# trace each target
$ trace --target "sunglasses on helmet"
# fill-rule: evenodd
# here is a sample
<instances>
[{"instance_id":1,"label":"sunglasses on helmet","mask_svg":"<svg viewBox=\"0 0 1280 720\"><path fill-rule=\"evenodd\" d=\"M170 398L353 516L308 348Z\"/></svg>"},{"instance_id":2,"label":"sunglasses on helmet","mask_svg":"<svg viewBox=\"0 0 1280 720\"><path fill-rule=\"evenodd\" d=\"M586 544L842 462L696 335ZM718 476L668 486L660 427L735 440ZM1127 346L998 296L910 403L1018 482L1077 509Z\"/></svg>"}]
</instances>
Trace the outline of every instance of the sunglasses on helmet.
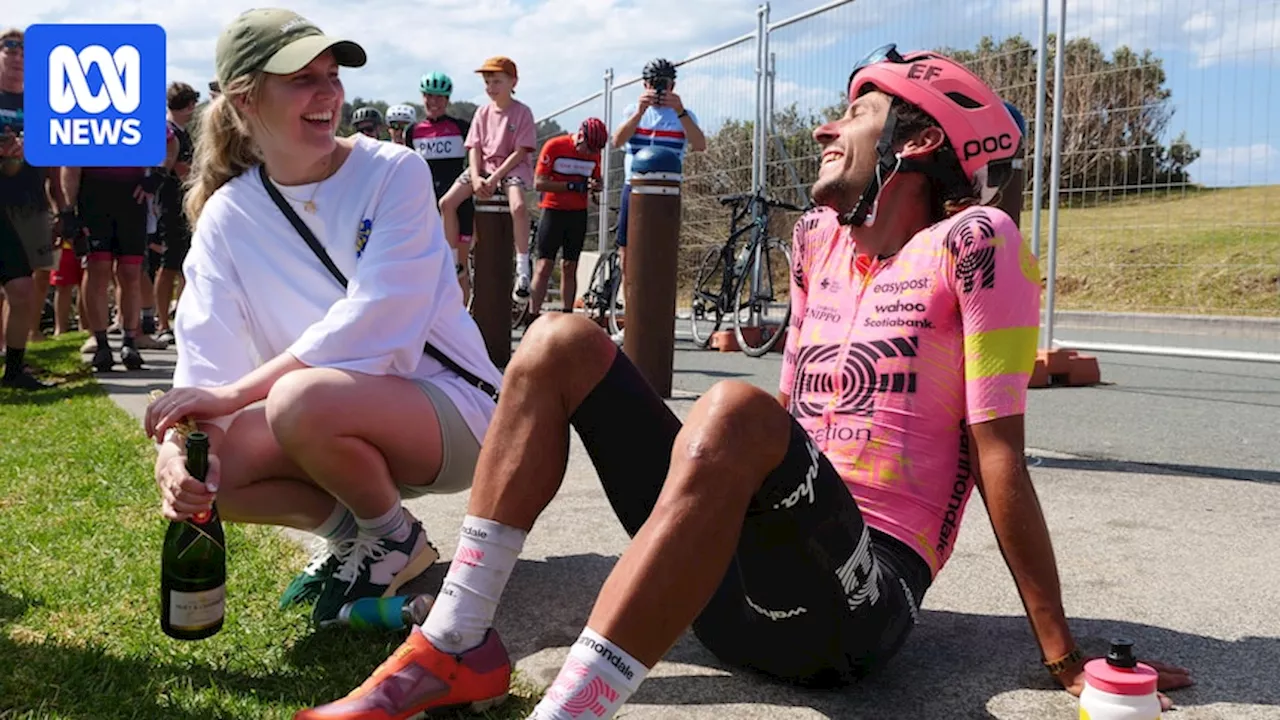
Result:
<instances>
[{"instance_id":1,"label":"sunglasses on helmet","mask_svg":"<svg viewBox=\"0 0 1280 720\"><path fill-rule=\"evenodd\" d=\"M898 52L896 43L889 43L874 50L864 58L854 65L850 75L848 83L851 85L858 72L871 65L883 62L900 63L906 63L905 58Z\"/></svg>"}]
</instances>

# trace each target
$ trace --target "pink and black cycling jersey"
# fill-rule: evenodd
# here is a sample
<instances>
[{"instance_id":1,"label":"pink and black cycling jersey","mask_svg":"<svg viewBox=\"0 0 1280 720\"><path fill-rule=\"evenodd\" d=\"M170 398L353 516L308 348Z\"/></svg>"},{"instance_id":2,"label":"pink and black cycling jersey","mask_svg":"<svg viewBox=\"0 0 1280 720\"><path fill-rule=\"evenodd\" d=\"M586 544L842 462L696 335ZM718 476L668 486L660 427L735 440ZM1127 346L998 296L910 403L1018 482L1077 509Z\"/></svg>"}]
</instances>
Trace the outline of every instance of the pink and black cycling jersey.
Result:
<instances>
[{"instance_id":1,"label":"pink and black cycling jersey","mask_svg":"<svg viewBox=\"0 0 1280 720\"><path fill-rule=\"evenodd\" d=\"M809 212L794 229L791 292L792 317L780 380L780 391L790 396L790 411L843 478L869 525L905 543L921 555L936 577L951 555L977 470L966 427L1023 412L1038 339L1040 282L1038 264L1011 219L997 208L973 207L916 234L895 256L884 258L858 257L851 233L829 208Z\"/></svg>"},{"instance_id":2,"label":"pink and black cycling jersey","mask_svg":"<svg viewBox=\"0 0 1280 720\"><path fill-rule=\"evenodd\" d=\"M428 164L431 170L437 198L441 198L465 169L467 153L464 143L469 127L469 122L444 115L436 119L426 119L414 125L406 134L404 144L414 149Z\"/></svg>"}]
</instances>

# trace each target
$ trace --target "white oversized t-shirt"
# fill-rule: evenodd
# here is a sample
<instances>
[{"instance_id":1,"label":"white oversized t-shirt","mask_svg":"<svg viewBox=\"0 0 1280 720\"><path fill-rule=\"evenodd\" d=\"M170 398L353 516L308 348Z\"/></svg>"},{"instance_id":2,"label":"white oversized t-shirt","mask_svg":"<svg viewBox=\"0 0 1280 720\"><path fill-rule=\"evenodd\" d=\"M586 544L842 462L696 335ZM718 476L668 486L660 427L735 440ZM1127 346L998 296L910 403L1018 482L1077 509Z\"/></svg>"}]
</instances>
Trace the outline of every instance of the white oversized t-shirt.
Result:
<instances>
[{"instance_id":1,"label":"white oversized t-shirt","mask_svg":"<svg viewBox=\"0 0 1280 720\"><path fill-rule=\"evenodd\" d=\"M231 180L211 197L198 220L183 270L186 281L174 322L178 356L172 386L218 386L232 383L286 350L309 366L430 380L448 394L477 438L482 440L495 406L493 400L423 352L424 341L429 340L454 362L497 387L502 375L490 361L479 330L465 308L432 190L432 177L426 162L409 148L356 135L355 147L337 172L319 185L279 186L286 199L319 240L349 282L345 292L267 194L256 167ZM302 207L315 190L315 215ZM230 417L217 424L227 427Z\"/></svg>"}]
</instances>

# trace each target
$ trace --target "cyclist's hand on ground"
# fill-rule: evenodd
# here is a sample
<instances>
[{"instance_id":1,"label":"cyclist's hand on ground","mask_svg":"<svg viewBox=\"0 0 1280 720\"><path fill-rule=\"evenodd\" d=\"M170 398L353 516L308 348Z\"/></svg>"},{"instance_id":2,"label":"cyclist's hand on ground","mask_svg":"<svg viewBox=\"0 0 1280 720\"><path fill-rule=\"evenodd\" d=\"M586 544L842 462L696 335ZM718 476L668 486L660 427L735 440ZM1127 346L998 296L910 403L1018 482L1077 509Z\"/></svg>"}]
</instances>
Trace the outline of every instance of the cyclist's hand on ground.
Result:
<instances>
[{"instance_id":1,"label":"cyclist's hand on ground","mask_svg":"<svg viewBox=\"0 0 1280 720\"><path fill-rule=\"evenodd\" d=\"M221 417L240 409L239 403L227 388L213 388L188 387L169 390L147 407L144 424L148 436L155 438L163 437L165 432L185 418L197 421Z\"/></svg>"},{"instance_id":2,"label":"cyclist's hand on ground","mask_svg":"<svg viewBox=\"0 0 1280 720\"><path fill-rule=\"evenodd\" d=\"M197 513L208 510L212 507L220 480L220 464L216 455L210 454L208 471L204 483L192 477L187 471L185 454L174 456L156 470L156 481L162 498L161 513L167 520L182 522Z\"/></svg>"},{"instance_id":3,"label":"cyclist's hand on ground","mask_svg":"<svg viewBox=\"0 0 1280 720\"><path fill-rule=\"evenodd\" d=\"M1159 690L1166 691L1179 689L1191 686L1193 682L1188 669L1151 660L1139 660L1158 672L1157 686ZM1073 695L1078 697L1083 691L1085 683L1084 665L1092 658L1086 658L1079 666L1058 676L1065 689ZM1166 711L1172 709L1172 701L1162 693L1158 693L1162 709Z\"/></svg>"}]
</instances>

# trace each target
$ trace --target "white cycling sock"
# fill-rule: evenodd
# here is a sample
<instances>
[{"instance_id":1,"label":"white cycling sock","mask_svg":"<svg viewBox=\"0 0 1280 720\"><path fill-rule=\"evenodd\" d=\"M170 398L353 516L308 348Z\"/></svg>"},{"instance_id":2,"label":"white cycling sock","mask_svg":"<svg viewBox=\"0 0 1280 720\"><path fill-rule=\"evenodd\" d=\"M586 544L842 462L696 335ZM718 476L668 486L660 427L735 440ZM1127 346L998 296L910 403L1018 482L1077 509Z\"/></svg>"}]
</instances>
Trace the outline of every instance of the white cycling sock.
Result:
<instances>
[{"instance_id":1,"label":"white cycling sock","mask_svg":"<svg viewBox=\"0 0 1280 720\"><path fill-rule=\"evenodd\" d=\"M530 252L517 253L518 265L518 273L522 276L527 278L531 275L530 258Z\"/></svg>"},{"instance_id":2,"label":"white cycling sock","mask_svg":"<svg viewBox=\"0 0 1280 720\"><path fill-rule=\"evenodd\" d=\"M527 532L495 521L467 515L462 523L458 547L440 591L421 629L436 648L447 652L460 653L481 644L487 631L492 625L498 603L527 537Z\"/></svg>"},{"instance_id":3,"label":"white cycling sock","mask_svg":"<svg viewBox=\"0 0 1280 720\"><path fill-rule=\"evenodd\" d=\"M335 502L335 506L329 517L320 525L312 530L314 534L325 539L332 551L341 541L355 537L357 533L356 519L346 506L339 502Z\"/></svg>"},{"instance_id":4,"label":"white cycling sock","mask_svg":"<svg viewBox=\"0 0 1280 720\"><path fill-rule=\"evenodd\" d=\"M621 648L587 627L572 647L565 663L555 681L529 717L534 720L575 720L589 711L589 717L604 719L612 718L643 681L649 670Z\"/></svg>"},{"instance_id":5,"label":"white cycling sock","mask_svg":"<svg viewBox=\"0 0 1280 720\"><path fill-rule=\"evenodd\" d=\"M373 518L364 518L356 517L356 521L360 534L380 538L389 538L396 542L403 542L408 538L412 530L406 513L401 505L396 504L392 509L380 516Z\"/></svg>"}]
</instances>

